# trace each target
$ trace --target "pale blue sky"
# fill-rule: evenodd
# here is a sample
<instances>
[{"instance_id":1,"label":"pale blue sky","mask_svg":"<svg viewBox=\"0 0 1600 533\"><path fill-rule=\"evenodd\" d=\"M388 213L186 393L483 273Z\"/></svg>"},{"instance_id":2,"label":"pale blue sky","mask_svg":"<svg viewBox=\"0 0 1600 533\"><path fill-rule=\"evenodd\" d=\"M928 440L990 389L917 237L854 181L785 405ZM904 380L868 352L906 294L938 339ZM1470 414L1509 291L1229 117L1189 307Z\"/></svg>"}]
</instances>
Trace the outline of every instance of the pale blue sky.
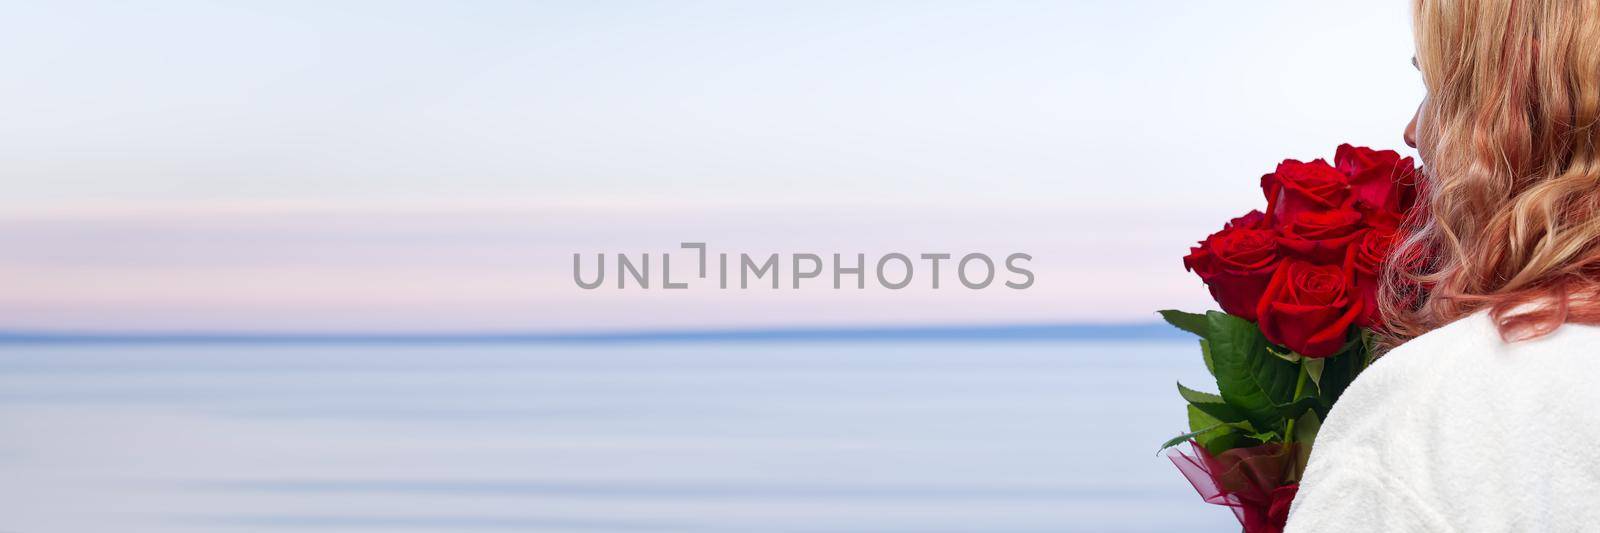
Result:
<instances>
[{"instance_id":1,"label":"pale blue sky","mask_svg":"<svg viewBox=\"0 0 1600 533\"><path fill-rule=\"evenodd\" d=\"M0 262L12 299L0 305L0 327L202 329L584 328L810 323L1137 320L1164 303L1202 305L1204 292L1176 265L1184 245L1257 202L1256 179L1280 158L1328 156L1339 142L1399 148L1399 132L1422 92L1412 68L1406 1L1289 3L1263 2L294 2L15 3L0 26L0 97L12 104L0 129L0 244L11 250ZM777 251L778 241L844 252L957 246L1025 249L1056 277L1028 295L964 296L693 295L670 301L652 294L596 296L574 291L565 272L572 251L669 249L694 232L755 252ZM1120 296L1099 289L1085 272L1135 273L1141 288ZM876 231L804 223L834 208L880 225ZM1122 248L1092 257L1066 249L1110 241ZM869 215L886 204L901 210L891 220ZM768 222L751 225L739 210L756 209Z\"/></svg>"}]
</instances>

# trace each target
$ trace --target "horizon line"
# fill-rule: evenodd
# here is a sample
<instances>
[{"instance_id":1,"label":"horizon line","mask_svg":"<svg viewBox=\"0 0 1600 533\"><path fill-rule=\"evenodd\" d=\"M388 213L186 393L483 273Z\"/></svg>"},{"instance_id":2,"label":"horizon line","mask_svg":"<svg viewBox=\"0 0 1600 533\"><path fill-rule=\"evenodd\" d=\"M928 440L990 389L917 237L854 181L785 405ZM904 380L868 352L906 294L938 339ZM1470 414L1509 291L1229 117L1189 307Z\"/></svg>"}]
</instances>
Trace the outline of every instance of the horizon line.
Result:
<instances>
[{"instance_id":1,"label":"horizon line","mask_svg":"<svg viewBox=\"0 0 1600 533\"><path fill-rule=\"evenodd\" d=\"M1078 340L1173 340L1187 338L1184 333L1164 323L1149 322L902 326L735 328L613 330L588 332L550 332L528 331L431 333L333 332L194 332L184 331L148 332L0 330L0 344L342 344L444 344L527 343L532 344L662 342L784 342L966 340L979 341Z\"/></svg>"}]
</instances>

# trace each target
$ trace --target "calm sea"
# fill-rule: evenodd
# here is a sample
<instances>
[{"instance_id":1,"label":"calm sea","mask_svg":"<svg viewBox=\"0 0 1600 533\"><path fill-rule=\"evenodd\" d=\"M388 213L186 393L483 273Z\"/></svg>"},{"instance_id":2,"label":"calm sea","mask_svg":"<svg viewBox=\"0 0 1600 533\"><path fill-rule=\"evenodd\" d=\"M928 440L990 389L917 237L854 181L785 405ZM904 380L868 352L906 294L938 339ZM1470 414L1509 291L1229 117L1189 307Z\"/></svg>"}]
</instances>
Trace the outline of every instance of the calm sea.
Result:
<instances>
[{"instance_id":1,"label":"calm sea","mask_svg":"<svg viewBox=\"0 0 1600 533\"><path fill-rule=\"evenodd\" d=\"M426 531L842 533L1221 531L1238 529L1229 511L1202 503L1155 447L1184 427L1183 411L1172 384L1176 379L1210 388L1193 342L1181 341L892 341L463 344L415 346L372 344L0 345L0 530L9 533L207 531Z\"/></svg>"}]
</instances>

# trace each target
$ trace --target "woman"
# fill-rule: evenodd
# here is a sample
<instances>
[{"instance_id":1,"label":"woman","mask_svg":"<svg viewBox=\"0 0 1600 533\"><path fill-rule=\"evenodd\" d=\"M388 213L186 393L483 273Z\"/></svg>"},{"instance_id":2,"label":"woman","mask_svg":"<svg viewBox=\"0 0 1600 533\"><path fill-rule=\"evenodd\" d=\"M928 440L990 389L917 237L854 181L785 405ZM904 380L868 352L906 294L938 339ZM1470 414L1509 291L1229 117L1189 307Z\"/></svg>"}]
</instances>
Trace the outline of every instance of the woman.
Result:
<instances>
[{"instance_id":1,"label":"woman","mask_svg":"<svg viewBox=\"0 0 1600 533\"><path fill-rule=\"evenodd\" d=\"M1571 531L1600 529L1600 361L1600 235L1600 0L1418 0L1414 5L1417 64L1428 92L1405 135L1427 166L1428 201L1396 255L1385 292L1385 316L1401 344L1367 370L1338 402L1318 437L1286 528L1291 532L1356 531Z\"/></svg>"}]
</instances>

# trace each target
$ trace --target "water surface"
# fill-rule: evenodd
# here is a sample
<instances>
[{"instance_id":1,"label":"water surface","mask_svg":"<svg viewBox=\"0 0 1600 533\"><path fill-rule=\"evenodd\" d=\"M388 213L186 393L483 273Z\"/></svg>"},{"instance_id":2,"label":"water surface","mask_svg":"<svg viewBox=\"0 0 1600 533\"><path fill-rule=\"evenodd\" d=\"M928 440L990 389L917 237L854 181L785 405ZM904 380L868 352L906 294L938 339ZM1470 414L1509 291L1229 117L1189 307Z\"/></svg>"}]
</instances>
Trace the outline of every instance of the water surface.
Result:
<instances>
[{"instance_id":1,"label":"water surface","mask_svg":"<svg viewBox=\"0 0 1600 533\"><path fill-rule=\"evenodd\" d=\"M411 346L378 344L282 345L200 344L0 345L0 532L384 531L681 532L1015 532L1226 530L1237 527L1227 510L1203 504L1154 447L1185 424L1173 380L1208 385L1194 345L1184 341L889 341L867 342L515 343Z\"/></svg>"}]
</instances>

